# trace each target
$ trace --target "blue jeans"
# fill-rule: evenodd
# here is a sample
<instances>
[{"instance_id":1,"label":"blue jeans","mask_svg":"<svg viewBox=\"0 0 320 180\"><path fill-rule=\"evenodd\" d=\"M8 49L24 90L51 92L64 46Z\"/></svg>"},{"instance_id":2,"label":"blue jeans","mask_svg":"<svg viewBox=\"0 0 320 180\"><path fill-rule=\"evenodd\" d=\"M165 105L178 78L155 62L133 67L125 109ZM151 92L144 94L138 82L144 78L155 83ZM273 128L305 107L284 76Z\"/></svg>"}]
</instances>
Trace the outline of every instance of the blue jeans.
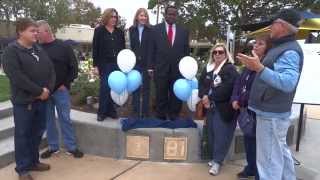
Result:
<instances>
[{"instance_id":1,"label":"blue jeans","mask_svg":"<svg viewBox=\"0 0 320 180\"><path fill-rule=\"evenodd\" d=\"M14 136L15 148L15 156L16 166L15 171L20 175L27 173L31 167L35 166L39 161L39 146L41 142L42 137L45 130L46 106L46 102L40 101L36 101L27 105L23 105L13 104L13 112L15 128Z\"/></svg>"},{"instance_id":2,"label":"blue jeans","mask_svg":"<svg viewBox=\"0 0 320 180\"><path fill-rule=\"evenodd\" d=\"M221 116L219 111L215 109L216 110L209 110L207 115L208 131L208 138L209 146L211 146L213 161L217 163L222 164L228 152L233 138L236 125L236 121L227 122L223 120Z\"/></svg>"},{"instance_id":3,"label":"blue jeans","mask_svg":"<svg viewBox=\"0 0 320 180\"><path fill-rule=\"evenodd\" d=\"M256 178L254 179L258 180L258 172L256 162L256 137L244 136L244 143L246 155L247 165L244 170L244 172L248 175L252 176L256 176Z\"/></svg>"},{"instance_id":4,"label":"blue jeans","mask_svg":"<svg viewBox=\"0 0 320 180\"><path fill-rule=\"evenodd\" d=\"M113 101L111 98L110 92L110 88L107 81L108 81L108 77L110 73L116 70L118 70L117 65L116 63L109 63L99 67L100 79L99 99L99 103L98 116L108 116L114 114L116 114L116 112Z\"/></svg>"},{"instance_id":5,"label":"blue jeans","mask_svg":"<svg viewBox=\"0 0 320 180\"><path fill-rule=\"evenodd\" d=\"M57 125L55 117L55 109L57 110L58 118L63 140L65 147L68 151L72 151L76 149L76 144L75 135L72 123L70 117L70 111L71 107L70 102L70 97L69 92L66 88L65 90L56 90L52 95L48 101L47 114L47 136L49 147L50 150L54 150L54 151L59 149L59 134L57 129Z\"/></svg>"},{"instance_id":6,"label":"blue jeans","mask_svg":"<svg viewBox=\"0 0 320 180\"><path fill-rule=\"evenodd\" d=\"M294 162L292 158L290 150L286 143L286 138L287 132L292 120L288 118L267 118L257 115L257 127L256 131L257 145L257 165L259 173L260 180L296 180L296 178L294 166Z\"/></svg>"},{"instance_id":7,"label":"blue jeans","mask_svg":"<svg viewBox=\"0 0 320 180\"><path fill-rule=\"evenodd\" d=\"M148 72L145 70L140 69L142 68L136 68L141 74L142 72L142 77L143 81L142 82L142 86L137 89L137 90L133 92L132 102L134 115L136 115L140 118L147 117L149 116L149 105L150 87L150 78ZM142 103L141 100L141 94L142 96Z\"/></svg>"}]
</instances>

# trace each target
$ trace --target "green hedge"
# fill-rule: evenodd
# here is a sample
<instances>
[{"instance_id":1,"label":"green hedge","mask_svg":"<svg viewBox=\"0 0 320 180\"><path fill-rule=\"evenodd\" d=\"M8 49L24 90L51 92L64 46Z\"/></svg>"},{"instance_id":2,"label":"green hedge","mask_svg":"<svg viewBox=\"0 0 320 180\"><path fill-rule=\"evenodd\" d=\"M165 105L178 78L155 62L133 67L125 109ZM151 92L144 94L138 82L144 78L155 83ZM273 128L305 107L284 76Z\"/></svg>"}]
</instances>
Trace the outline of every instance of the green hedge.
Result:
<instances>
[{"instance_id":1,"label":"green hedge","mask_svg":"<svg viewBox=\"0 0 320 180\"><path fill-rule=\"evenodd\" d=\"M10 97L10 91L9 80L6 76L2 75L0 75L0 102L2 102L8 100Z\"/></svg>"}]
</instances>

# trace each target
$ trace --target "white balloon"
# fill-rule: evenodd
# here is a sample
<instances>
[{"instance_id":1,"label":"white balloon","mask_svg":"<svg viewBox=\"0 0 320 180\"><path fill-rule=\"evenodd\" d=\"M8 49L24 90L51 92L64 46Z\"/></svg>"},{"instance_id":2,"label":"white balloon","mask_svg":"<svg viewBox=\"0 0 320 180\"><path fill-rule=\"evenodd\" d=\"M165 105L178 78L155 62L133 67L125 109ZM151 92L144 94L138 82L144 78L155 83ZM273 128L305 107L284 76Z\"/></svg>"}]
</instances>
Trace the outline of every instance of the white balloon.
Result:
<instances>
[{"instance_id":1,"label":"white balloon","mask_svg":"<svg viewBox=\"0 0 320 180\"><path fill-rule=\"evenodd\" d=\"M180 72L185 78L190 80L194 78L197 73L198 69L198 65L196 60L192 57L188 56L186 56L182 58L179 63L179 68Z\"/></svg>"},{"instance_id":2,"label":"white balloon","mask_svg":"<svg viewBox=\"0 0 320 180\"><path fill-rule=\"evenodd\" d=\"M127 100L129 95L128 96L128 92L129 91L125 90L120 94L117 93L111 90L110 93L111 97L114 102L120 106L121 106L125 104Z\"/></svg>"},{"instance_id":3,"label":"white balloon","mask_svg":"<svg viewBox=\"0 0 320 180\"><path fill-rule=\"evenodd\" d=\"M193 112L197 111L196 110L196 106L197 104L200 100L200 98L198 96L198 89L194 89L193 88L192 93L188 100L187 101L187 105L189 109Z\"/></svg>"},{"instance_id":4,"label":"white balloon","mask_svg":"<svg viewBox=\"0 0 320 180\"><path fill-rule=\"evenodd\" d=\"M131 71L134 67L136 63L136 57L134 53L134 52L129 49L122 49L118 54L117 59L117 63L119 67L122 72L127 73Z\"/></svg>"}]
</instances>

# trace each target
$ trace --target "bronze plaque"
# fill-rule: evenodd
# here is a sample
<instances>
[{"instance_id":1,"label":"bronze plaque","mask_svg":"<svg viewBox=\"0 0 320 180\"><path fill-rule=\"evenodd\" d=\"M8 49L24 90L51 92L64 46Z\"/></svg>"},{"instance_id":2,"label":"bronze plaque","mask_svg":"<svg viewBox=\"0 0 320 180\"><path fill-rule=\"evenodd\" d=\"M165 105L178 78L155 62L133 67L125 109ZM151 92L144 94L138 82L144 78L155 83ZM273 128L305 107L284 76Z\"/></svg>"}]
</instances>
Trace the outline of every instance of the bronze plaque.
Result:
<instances>
[{"instance_id":1,"label":"bronze plaque","mask_svg":"<svg viewBox=\"0 0 320 180\"><path fill-rule=\"evenodd\" d=\"M164 148L164 159L167 160L187 160L187 137L165 137Z\"/></svg>"},{"instance_id":2,"label":"bronze plaque","mask_svg":"<svg viewBox=\"0 0 320 180\"><path fill-rule=\"evenodd\" d=\"M130 135L126 136L126 156L129 158L148 159L149 159L149 136L143 136Z\"/></svg>"}]
</instances>

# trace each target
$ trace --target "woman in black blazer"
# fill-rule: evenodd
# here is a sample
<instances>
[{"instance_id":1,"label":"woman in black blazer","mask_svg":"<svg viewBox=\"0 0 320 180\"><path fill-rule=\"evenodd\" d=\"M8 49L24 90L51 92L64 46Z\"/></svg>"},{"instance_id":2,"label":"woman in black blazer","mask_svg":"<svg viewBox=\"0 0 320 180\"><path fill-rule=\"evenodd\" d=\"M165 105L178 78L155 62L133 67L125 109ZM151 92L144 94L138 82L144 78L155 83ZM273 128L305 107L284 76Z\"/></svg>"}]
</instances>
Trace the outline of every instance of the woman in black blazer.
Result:
<instances>
[{"instance_id":1,"label":"woman in black blazer","mask_svg":"<svg viewBox=\"0 0 320 180\"><path fill-rule=\"evenodd\" d=\"M239 75L235 67L232 63L231 57L224 44L217 44L212 49L209 57L209 61L200 78L199 96L202 100L204 107L208 109L207 115L208 137L210 148L211 146L213 160L208 163L211 167L209 171L210 175L217 175L228 151L231 143L236 125L236 122L234 118L234 111L230 102L234 82Z\"/></svg>"},{"instance_id":2,"label":"woman in black blazer","mask_svg":"<svg viewBox=\"0 0 320 180\"><path fill-rule=\"evenodd\" d=\"M100 78L99 106L97 117L97 121L103 121L107 117L113 118L117 118L117 114L112 100L110 94L110 88L107 82L107 79L110 73L118 69L117 62L117 56L120 51L125 48L125 39L124 32L120 29L116 27L118 23L119 16L117 11L113 7L105 10L102 16L102 24L95 29L94 34L92 46L93 54L93 64L96 74L99 74Z\"/></svg>"},{"instance_id":3,"label":"woman in black blazer","mask_svg":"<svg viewBox=\"0 0 320 180\"><path fill-rule=\"evenodd\" d=\"M133 108L133 116L141 118L148 117L149 115L149 107L150 85L150 77L148 73L148 70L150 62L150 58L152 54L152 39L151 30L148 13L145 8L141 8L137 10L134 18L133 25L129 28L130 46L132 50L136 56L136 64L134 68L139 71L142 75L143 81L142 87L133 92L133 98L132 102ZM142 96L142 102L140 101L141 94Z\"/></svg>"}]
</instances>

